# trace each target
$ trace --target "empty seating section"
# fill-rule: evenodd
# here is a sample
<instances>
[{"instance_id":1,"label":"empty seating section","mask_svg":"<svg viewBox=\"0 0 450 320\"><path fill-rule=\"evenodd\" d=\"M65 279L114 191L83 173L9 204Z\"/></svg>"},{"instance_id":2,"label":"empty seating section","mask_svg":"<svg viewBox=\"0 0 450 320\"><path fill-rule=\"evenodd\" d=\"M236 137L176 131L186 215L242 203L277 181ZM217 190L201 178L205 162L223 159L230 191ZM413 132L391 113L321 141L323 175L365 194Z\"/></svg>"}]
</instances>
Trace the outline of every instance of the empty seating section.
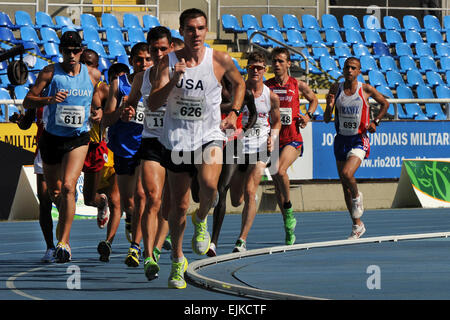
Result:
<instances>
[{"instance_id":1,"label":"empty seating section","mask_svg":"<svg viewBox=\"0 0 450 320\"><path fill-rule=\"evenodd\" d=\"M270 49L283 44L302 51L309 61L309 73L322 75L325 71L332 80L342 76L343 64L348 57L356 56L360 59L362 73L361 80L371 84L388 97L397 98L435 98L450 97L450 16L443 17L442 22L436 16L428 15L418 18L414 15L406 15L399 19L393 16L364 15L362 19L350 14L346 14L339 18L332 14L325 14L319 17L309 14L298 16L288 13L276 15L267 13L258 16L248 13L240 15L222 14L220 26L224 32L252 40L254 44ZM132 46L139 42L145 42L147 33L151 28L161 25L157 17L146 13L139 17L132 13L125 13L122 17L109 13L102 13L100 18L88 13L81 14L79 25L75 24L70 18L63 15L51 16L44 12L37 12L34 17L24 11L15 12L12 20L5 12L0 12L0 46L6 49L23 42L29 51L37 56L28 84L16 89L9 82L5 75L6 63L0 65L0 86L16 96L23 96L39 70L49 63L60 61L62 57L59 51L59 39L62 33L68 30L79 31L83 38L83 44L88 48L94 50L100 55L99 68L104 74L114 61L126 61ZM399 119L428 119L441 120L446 118L444 104L434 103L428 104L407 103L397 105ZM290 58L304 68L306 64L302 55L293 52ZM278 41L273 41L260 34L253 34L256 30L267 34ZM240 73L245 76L246 70L241 68L237 60L233 58ZM177 30L170 30L173 36L183 38ZM388 113L393 116L394 105L390 104Z\"/></svg>"}]
</instances>

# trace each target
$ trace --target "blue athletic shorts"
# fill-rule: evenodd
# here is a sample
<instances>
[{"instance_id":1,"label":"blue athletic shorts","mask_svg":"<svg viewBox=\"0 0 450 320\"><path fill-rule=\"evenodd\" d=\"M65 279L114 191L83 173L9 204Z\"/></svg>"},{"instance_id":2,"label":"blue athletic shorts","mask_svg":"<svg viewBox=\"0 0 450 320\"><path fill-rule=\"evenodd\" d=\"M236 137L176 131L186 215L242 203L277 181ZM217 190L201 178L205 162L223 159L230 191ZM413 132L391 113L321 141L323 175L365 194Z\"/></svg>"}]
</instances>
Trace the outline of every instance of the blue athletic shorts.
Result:
<instances>
[{"instance_id":1,"label":"blue athletic shorts","mask_svg":"<svg viewBox=\"0 0 450 320\"><path fill-rule=\"evenodd\" d=\"M335 157L337 161L346 161L348 153L353 149L358 148L356 149L361 149L366 152L365 158L368 158L370 150L369 138L365 135L359 135L361 134L350 136L345 136L337 134L334 141L334 151Z\"/></svg>"}]
</instances>

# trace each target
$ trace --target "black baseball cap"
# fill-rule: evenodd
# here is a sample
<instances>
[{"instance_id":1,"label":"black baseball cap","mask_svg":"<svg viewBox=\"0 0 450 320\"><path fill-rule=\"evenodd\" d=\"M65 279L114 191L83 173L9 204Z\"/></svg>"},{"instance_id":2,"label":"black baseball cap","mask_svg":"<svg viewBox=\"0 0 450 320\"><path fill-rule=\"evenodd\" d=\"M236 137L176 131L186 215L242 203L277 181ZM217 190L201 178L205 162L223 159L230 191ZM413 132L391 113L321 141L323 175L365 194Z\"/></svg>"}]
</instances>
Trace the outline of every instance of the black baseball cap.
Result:
<instances>
[{"instance_id":1,"label":"black baseball cap","mask_svg":"<svg viewBox=\"0 0 450 320\"><path fill-rule=\"evenodd\" d=\"M78 32L74 31L66 31L61 37L59 46L62 47L81 47L82 45L82 40Z\"/></svg>"}]
</instances>

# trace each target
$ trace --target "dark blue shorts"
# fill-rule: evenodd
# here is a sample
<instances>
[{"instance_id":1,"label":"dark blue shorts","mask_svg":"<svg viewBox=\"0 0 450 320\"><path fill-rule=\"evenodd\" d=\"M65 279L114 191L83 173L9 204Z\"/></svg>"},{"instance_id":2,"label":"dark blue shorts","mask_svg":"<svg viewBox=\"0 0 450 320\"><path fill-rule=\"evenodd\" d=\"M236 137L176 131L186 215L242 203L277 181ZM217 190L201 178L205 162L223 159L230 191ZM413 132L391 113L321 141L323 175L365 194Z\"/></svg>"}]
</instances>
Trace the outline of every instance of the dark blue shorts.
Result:
<instances>
[{"instance_id":1,"label":"dark blue shorts","mask_svg":"<svg viewBox=\"0 0 450 320\"><path fill-rule=\"evenodd\" d=\"M129 158L126 158L118 156L114 153L114 169L117 175L134 175L136 169L139 165L140 163L140 159L138 153L136 153L133 157Z\"/></svg>"},{"instance_id":2,"label":"dark blue shorts","mask_svg":"<svg viewBox=\"0 0 450 320\"><path fill-rule=\"evenodd\" d=\"M365 158L368 158L370 150L369 138L365 135L359 135L361 134L350 136L345 136L337 134L334 141L334 154L337 161L346 161L348 153L353 149L361 149L366 152L365 154Z\"/></svg>"}]
</instances>

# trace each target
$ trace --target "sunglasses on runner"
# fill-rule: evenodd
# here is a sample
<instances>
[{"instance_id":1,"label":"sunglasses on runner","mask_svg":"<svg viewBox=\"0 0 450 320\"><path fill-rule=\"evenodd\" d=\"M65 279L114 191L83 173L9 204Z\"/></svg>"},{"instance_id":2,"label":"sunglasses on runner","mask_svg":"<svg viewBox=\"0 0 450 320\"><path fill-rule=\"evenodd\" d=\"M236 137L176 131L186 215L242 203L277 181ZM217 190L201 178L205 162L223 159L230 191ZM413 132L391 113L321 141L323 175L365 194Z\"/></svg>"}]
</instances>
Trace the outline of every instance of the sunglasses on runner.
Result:
<instances>
[{"instance_id":1,"label":"sunglasses on runner","mask_svg":"<svg viewBox=\"0 0 450 320\"><path fill-rule=\"evenodd\" d=\"M70 53L76 54L80 53L82 50L82 48L74 48L64 47L63 49L62 47L62 52L67 55L72 54Z\"/></svg>"},{"instance_id":2,"label":"sunglasses on runner","mask_svg":"<svg viewBox=\"0 0 450 320\"><path fill-rule=\"evenodd\" d=\"M260 71L266 68L264 67L266 66L254 65L250 65L246 67L249 70L253 70Z\"/></svg>"}]
</instances>

